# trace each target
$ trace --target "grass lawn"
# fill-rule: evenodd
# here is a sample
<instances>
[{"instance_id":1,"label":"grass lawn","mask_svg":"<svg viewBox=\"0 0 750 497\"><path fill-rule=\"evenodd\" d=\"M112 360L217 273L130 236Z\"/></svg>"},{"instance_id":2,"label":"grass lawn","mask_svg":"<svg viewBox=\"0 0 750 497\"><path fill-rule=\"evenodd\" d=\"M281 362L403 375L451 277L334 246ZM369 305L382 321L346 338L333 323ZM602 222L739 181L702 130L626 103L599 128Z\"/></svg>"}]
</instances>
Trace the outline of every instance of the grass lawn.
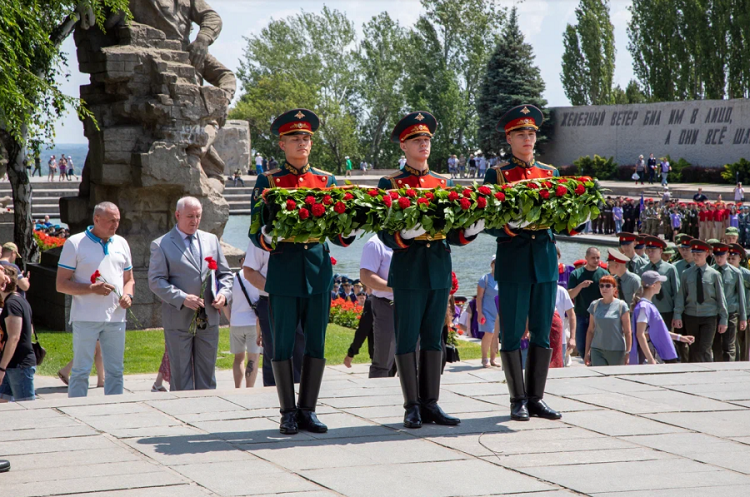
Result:
<instances>
[{"instance_id":1,"label":"grass lawn","mask_svg":"<svg viewBox=\"0 0 750 497\"><path fill-rule=\"evenodd\" d=\"M126 332L125 362L125 374L157 373L164 350L163 330L146 330L144 331L130 331ZM72 333L50 332L38 332L40 341L47 351L46 359L37 373L42 375L56 376L58 370L73 358ZM342 364L354 334L354 330L331 324L327 329L326 344L326 357L329 365ZM229 328L221 328L217 364L218 369L231 369L233 358L229 351ZM475 359L481 357L481 350L478 343L459 341L459 347L461 359ZM354 359L355 363L370 363L366 342Z\"/></svg>"}]
</instances>

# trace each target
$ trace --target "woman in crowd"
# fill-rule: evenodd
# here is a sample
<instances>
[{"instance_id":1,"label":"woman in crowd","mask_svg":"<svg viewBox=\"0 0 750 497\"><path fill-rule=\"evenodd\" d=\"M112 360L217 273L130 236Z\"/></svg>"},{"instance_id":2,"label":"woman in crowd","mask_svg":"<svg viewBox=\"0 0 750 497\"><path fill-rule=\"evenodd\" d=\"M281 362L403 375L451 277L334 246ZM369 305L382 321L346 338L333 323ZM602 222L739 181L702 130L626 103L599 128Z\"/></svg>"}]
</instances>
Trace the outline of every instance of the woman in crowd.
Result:
<instances>
[{"instance_id":1,"label":"woman in crowd","mask_svg":"<svg viewBox=\"0 0 750 497\"><path fill-rule=\"evenodd\" d=\"M644 182L644 177L646 173L645 168L645 163L643 157L643 155L639 155L639 157L635 165L635 171L638 176L638 179L636 179L635 184L637 185L639 180L643 186Z\"/></svg>"},{"instance_id":2,"label":"woman in crowd","mask_svg":"<svg viewBox=\"0 0 750 497\"><path fill-rule=\"evenodd\" d=\"M482 363L483 367L488 368L492 366L500 367L495 361L499 345L498 335L494 333L497 316L497 308L495 305L495 298L498 293L497 283L494 278L495 262L495 256L493 254L490 265L491 271L480 278L477 288L476 308L479 331L484 333L481 341Z\"/></svg>"},{"instance_id":3,"label":"woman in crowd","mask_svg":"<svg viewBox=\"0 0 750 497\"><path fill-rule=\"evenodd\" d=\"M734 198L735 202L744 202L744 196L745 192L743 186L742 188L742 184L738 182L734 190Z\"/></svg>"},{"instance_id":4,"label":"woman in crowd","mask_svg":"<svg viewBox=\"0 0 750 497\"><path fill-rule=\"evenodd\" d=\"M0 316L0 350L2 354L0 358L0 402L35 400L34 377L36 369L36 358L32 345L32 337L33 329L31 308L27 300L17 292L18 270L13 266L2 266L0 286L0 296L3 302L3 307Z\"/></svg>"},{"instance_id":5,"label":"woman in crowd","mask_svg":"<svg viewBox=\"0 0 750 497\"><path fill-rule=\"evenodd\" d=\"M622 232L622 228L624 220L623 211L620 200L616 200L613 209L613 217L615 224L615 233L619 233Z\"/></svg>"},{"instance_id":6,"label":"woman in crowd","mask_svg":"<svg viewBox=\"0 0 750 497\"><path fill-rule=\"evenodd\" d=\"M588 308L590 316L589 326L587 332L585 352L585 365L592 366L622 365L626 364L632 341L629 306L624 301L618 298L617 284L615 278L611 276L604 276L599 281L599 287L602 298L593 301Z\"/></svg>"},{"instance_id":7,"label":"woman in crowd","mask_svg":"<svg viewBox=\"0 0 750 497\"><path fill-rule=\"evenodd\" d=\"M645 271L641 277L641 288L638 294L633 298L632 311L633 318L632 327L634 339L629 358L629 364L636 365L646 363L651 364L680 362L673 341L682 342L689 344L694 343L695 337L691 336L685 336L670 332L661 315L652 302L653 298L660 292L663 283L667 278L655 271Z\"/></svg>"}]
</instances>

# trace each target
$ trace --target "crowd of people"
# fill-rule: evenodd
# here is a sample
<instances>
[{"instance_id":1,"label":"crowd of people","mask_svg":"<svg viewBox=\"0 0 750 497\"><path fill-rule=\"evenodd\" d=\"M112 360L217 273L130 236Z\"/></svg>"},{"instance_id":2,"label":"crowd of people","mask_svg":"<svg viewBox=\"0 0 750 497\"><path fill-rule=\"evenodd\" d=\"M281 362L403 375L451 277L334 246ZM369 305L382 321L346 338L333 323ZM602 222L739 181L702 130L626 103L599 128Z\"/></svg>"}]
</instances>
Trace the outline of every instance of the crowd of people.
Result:
<instances>
[{"instance_id":1,"label":"crowd of people","mask_svg":"<svg viewBox=\"0 0 750 497\"><path fill-rule=\"evenodd\" d=\"M663 157L657 160L652 152L646 161L640 154L635 164L635 171L632 178L638 184L644 185L647 180L649 184L654 184L654 180L660 178L661 184L666 186L668 183L668 176L672 169L667 157Z\"/></svg>"},{"instance_id":2,"label":"crowd of people","mask_svg":"<svg viewBox=\"0 0 750 497\"><path fill-rule=\"evenodd\" d=\"M744 190L740 182L735 189L735 202L725 202L720 198L714 202L709 202L701 187L690 201L672 200L668 186L664 186L664 193L661 199L647 198L635 199L621 196L613 197L608 195L600 207L601 215L587 224L585 232L599 234L615 234L623 231L655 236L663 235L666 240L675 242L678 235L683 234L706 241L722 239L727 232L738 236L734 241L745 247L750 246L750 205L744 205Z\"/></svg>"},{"instance_id":3,"label":"crowd of people","mask_svg":"<svg viewBox=\"0 0 750 497\"><path fill-rule=\"evenodd\" d=\"M58 181L68 180L69 181L74 178L78 181L78 177L75 173L75 166L71 155L66 156L61 154L58 160L55 155L51 155L48 161L48 174L47 181L54 181L59 169ZM41 178L41 171L38 166L38 163L35 162L35 169L32 173L32 177L38 169Z\"/></svg>"},{"instance_id":4,"label":"crowd of people","mask_svg":"<svg viewBox=\"0 0 750 497\"><path fill-rule=\"evenodd\" d=\"M496 165L499 159L495 154L489 154L486 158L483 152L478 152L475 154L469 154L468 158L462 153L459 157L455 154L451 155L447 161L448 171L452 179L461 179L472 178L479 179L484 178L487 169Z\"/></svg>"}]
</instances>

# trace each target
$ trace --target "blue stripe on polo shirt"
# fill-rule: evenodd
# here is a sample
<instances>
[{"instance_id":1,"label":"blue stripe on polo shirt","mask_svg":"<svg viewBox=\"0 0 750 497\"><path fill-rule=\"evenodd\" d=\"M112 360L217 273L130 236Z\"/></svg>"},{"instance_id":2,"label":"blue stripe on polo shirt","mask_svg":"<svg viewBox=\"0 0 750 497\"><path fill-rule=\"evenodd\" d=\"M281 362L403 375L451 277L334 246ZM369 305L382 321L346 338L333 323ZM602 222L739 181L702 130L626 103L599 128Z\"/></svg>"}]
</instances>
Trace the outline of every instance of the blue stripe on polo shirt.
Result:
<instances>
[{"instance_id":1,"label":"blue stripe on polo shirt","mask_svg":"<svg viewBox=\"0 0 750 497\"><path fill-rule=\"evenodd\" d=\"M61 267L71 270L75 270L76 269L75 267L71 267L60 263L58 263L58 266Z\"/></svg>"},{"instance_id":2,"label":"blue stripe on polo shirt","mask_svg":"<svg viewBox=\"0 0 750 497\"><path fill-rule=\"evenodd\" d=\"M125 270L122 271L127 271L132 270L132 266L129 266L123 269Z\"/></svg>"},{"instance_id":3,"label":"blue stripe on polo shirt","mask_svg":"<svg viewBox=\"0 0 750 497\"><path fill-rule=\"evenodd\" d=\"M85 231L86 236L93 241L101 246L105 255L109 254L108 246L112 242L112 238L108 239L107 242L103 242L102 239L93 234L93 230L94 226L93 225L88 227Z\"/></svg>"}]
</instances>

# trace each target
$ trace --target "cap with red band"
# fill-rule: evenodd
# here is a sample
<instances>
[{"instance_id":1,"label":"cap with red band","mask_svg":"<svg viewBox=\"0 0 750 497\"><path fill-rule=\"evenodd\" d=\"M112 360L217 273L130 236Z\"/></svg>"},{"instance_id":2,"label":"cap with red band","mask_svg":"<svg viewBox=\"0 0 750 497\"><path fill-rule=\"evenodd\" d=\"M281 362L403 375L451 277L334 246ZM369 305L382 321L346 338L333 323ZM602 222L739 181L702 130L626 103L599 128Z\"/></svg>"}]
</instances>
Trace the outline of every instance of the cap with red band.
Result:
<instances>
[{"instance_id":1,"label":"cap with red band","mask_svg":"<svg viewBox=\"0 0 750 497\"><path fill-rule=\"evenodd\" d=\"M503 132L507 133L518 130L529 130L538 131L544 120L543 112L538 108L529 104L525 104L514 107L505 113L501 118L497 126L497 130Z\"/></svg>"},{"instance_id":2,"label":"cap with red band","mask_svg":"<svg viewBox=\"0 0 750 497\"><path fill-rule=\"evenodd\" d=\"M608 255L607 262L616 262L620 263L625 264L631 260L628 256L625 255L613 248L608 248Z\"/></svg>"},{"instance_id":3,"label":"cap with red band","mask_svg":"<svg viewBox=\"0 0 750 497\"><path fill-rule=\"evenodd\" d=\"M423 136L432 137L435 133L438 123L435 117L430 113L426 111L416 111L408 114L401 119L393 129L390 139L393 143L401 143L409 139Z\"/></svg>"},{"instance_id":4,"label":"cap with red band","mask_svg":"<svg viewBox=\"0 0 750 497\"><path fill-rule=\"evenodd\" d=\"M657 237L653 236L645 236L644 239L645 246L648 248L661 248L662 250L667 247L667 243L663 240Z\"/></svg>"},{"instance_id":5,"label":"cap with red band","mask_svg":"<svg viewBox=\"0 0 750 497\"><path fill-rule=\"evenodd\" d=\"M304 134L313 135L319 127L320 123L318 116L313 112L307 109L293 109L282 114L275 119L271 127L271 133L276 136L282 136Z\"/></svg>"},{"instance_id":6,"label":"cap with red band","mask_svg":"<svg viewBox=\"0 0 750 497\"><path fill-rule=\"evenodd\" d=\"M631 243L636 241L638 237L635 234L627 232L622 232L617 234L618 235L620 244Z\"/></svg>"}]
</instances>

